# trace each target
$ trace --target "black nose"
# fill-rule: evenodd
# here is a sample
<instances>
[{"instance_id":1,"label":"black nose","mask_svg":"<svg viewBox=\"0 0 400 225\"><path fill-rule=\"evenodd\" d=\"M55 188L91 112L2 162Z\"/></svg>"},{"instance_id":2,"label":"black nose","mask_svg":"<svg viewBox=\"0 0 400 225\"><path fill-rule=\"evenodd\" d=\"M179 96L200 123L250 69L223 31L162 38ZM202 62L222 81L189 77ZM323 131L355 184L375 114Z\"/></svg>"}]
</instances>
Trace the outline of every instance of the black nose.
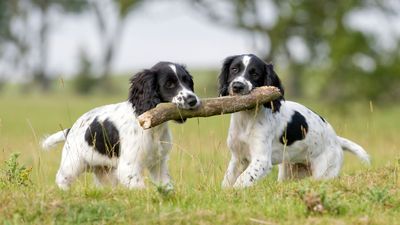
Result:
<instances>
[{"instance_id":1,"label":"black nose","mask_svg":"<svg viewBox=\"0 0 400 225\"><path fill-rule=\"evenodd\" d=\"M234 82L232 85L232 91L235 93L239 93L244 90L245 86L243 83L239 82Z\"/></svg>"},{"instance_id":2,"label":"black nose","mask_svg":"<svg viewBox=\"0 0 400 225\"><path fill-rule=\"evenodd\" d=\"M188 105L191 107L195 106L197 103L197 98L195 96L191 95L190 94L187 98L187 100L186 100Z\"/></svg>"}]
</instances>

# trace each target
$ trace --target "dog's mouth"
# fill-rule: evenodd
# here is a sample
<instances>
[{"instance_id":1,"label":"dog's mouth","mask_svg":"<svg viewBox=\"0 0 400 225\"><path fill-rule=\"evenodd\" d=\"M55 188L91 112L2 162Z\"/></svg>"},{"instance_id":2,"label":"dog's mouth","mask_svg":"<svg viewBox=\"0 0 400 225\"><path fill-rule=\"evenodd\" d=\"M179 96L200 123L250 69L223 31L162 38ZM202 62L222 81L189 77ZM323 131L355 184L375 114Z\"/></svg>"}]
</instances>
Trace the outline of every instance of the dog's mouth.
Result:
<instances>
[{"instance_id":1,"label":"dog's mouth","mask_svg":"<svg viewBox=\"0 0 400 225\"><path fill-rule=\"evenodd\" d=\"M251 91L250 89L246 88L242 90L236 90L236 91L231 88L230 87L228 92L230 96L237 96L246 95L250 93Z\"/></svg>"},{"instance_id":2,"label":"dog's mouth","mask_svg":"<svg viewBox=\"0 0 400 225\"><path fill-rule=\"evenodd\" d=\"M229 95L232 96L241 96L246 95L250 93L250 91L246 92L242 92L238 93L234 92L229 92Z\"/></svg>"},{"instance_id":3,"label":"dog's mouth","mask_svg":"<svg viewBox=\"0 0 400 225\"><path fill-rule=\"evenodd\" d=\"M194 105L193 106L186 103L181 104L179 103L175 103L176 106L181 109L193 110L199 107L200 106L200 102L199 102Z\"/></svg>"},{"instance_id":4,"label":"dog's mouth","mask_svg":"<svg viewBox=\"0 0 400 225\"><path fill-rule=\"evenodd\" d=\"M195 109L199 107L201 103L199 98L196 96L193 95L188 97L179 96L173 99L172 103L174 103L178 108L183 109L191 109L189 110Z\"/></svg>"},{"instance_id":5,"label":"dog's mouth","mask_svg":"<svg viewBox=\"0 0 400 225\"><path fill-rule=\"evenodd\" d=\"M251 85L241 82L233 81L229 86L228 91L229 95L233 96L242 95L246 95L250 93L252 89L252 85Z\"/></svg>"}]
</instances>

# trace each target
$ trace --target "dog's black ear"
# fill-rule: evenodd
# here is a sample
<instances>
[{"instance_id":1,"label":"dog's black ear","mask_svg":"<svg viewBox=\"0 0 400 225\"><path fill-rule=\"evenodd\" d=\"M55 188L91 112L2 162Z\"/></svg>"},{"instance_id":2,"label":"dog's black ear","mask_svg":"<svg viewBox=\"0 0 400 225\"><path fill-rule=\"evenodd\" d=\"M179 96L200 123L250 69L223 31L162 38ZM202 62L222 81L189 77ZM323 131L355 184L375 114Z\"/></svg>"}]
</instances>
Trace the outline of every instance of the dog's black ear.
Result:
<instances>
[{"instance_id":1,"label":"dog's black ear","mask_svg":"<svg viewBox=\"0 0 400 225\"><path fill-rule=\"evenodd\" d=\"M264 84L268 86L273 86L279 88L283 98L284 95L284 89L281 81L278 76L274 70L273 65L271 64L265 64L266 77L265 82Z\"/></svg>"},{"instance_id":2,"label":"dog's black ear","mask_svg":"<svg viewBox=\"0 0 400 225\"><path fill-rule=\"evenodd\" d=\"M281 100L284 100L284 89L281 81L275 71L272 64L267 64L266 62L265 67L265 71L266 75L264 83L264 85L271 86L273 86L279 88L281 93L281 97L271 102L266 103L263 105L267 108L271 108L274 112L278 111L279 112L281 104Z\"/></svg>"},{"instance_id":3,"label":"dog's black ear","mask_svg":"<svg viewBox=\"0 0 400 225\"><path fill-rule=\"evenodd\" d=\"M189 75L190 79L188 82L189 82L189 88L192 90L190 91L194 91L194 86L193 77L186 68L186 66L182 64L178 65L181 66L185 73L187 73Z\"/></svg>"},{"instance_id":4,"label":"dog's black ear","mask_svg":"<svg viewBox=\"0 0 400 225\"><path fill-rule=\"evenodd\" d=\"M228 95L228 86L229 86L228 82L229 74L229 70L230 66L233 61L238 55L234 55L234 56L227 57L224 61L223 64L219 77L219 85L218 89L219 93L220 96L224 96Z\"/></svg>"},{"instance_id":5,"label":"dog's black ear","mask_svg":"<svg viewBox=\"0 0 400 225\"><path fill-rule=\"evenodd\" d=\"M150 109L154 108L157 104L161 102L159 93L159 89L156 80L157 74L153 71L147 69L139 72L130 79L131 87L130 85L129 97L128 99L132 104L135 110L136 115L138 116Z\"/></svg>"}]
</instances>

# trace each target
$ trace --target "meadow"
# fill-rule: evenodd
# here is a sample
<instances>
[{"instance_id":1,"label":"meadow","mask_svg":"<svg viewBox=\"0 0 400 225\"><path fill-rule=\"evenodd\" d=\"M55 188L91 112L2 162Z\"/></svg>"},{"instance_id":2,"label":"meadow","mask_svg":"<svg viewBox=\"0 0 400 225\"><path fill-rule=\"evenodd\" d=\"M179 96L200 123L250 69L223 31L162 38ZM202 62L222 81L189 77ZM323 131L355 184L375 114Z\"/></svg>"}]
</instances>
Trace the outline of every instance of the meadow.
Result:
<instances>
[{"instance_id":1,"label":"meadow","mask_svg":"<svg viewBox=\"0 0 400 225\"><path fill-rule=\"evenodd\" d=\"M117 84L122 91L118 94L109 95L101 91L88 96L79 96L71 93L66 83L58 82L55 93L47 94L32 93L26 94L18 94L10 90L0 96L0 222L4 224L400 224L400 140L398 135L400 131L400 105L378 105L368 102L348 103L339 107L319 100L297 100L316 111L330 122L340 135L355 141L366 148L372 158L372 165L368 167L364 165L354 156L347 153L341 175L338 179L327 181L314 181L310 179L277 183L277 168L267 177L253 187L243 190L222 190L220 186L230 156L226 144L226 137L229 124L229 115L208 118L192 119L181 125L170 122L173 136L173 148L169 163L175 189L173 193L165 193L148 181L146 190L127 190L123 187L111 188L94 188L91 174L85 174L75 183L70 191L65 192L58 190L54 182L56 172L59 165L62 145L49 152L45 152L40 149L40 140L45 135L71 126L80 115L96 106L118 102L126 99L127 84L124 77ZM200 81L197 90L200 96L210 96L214 92L207 92ZM10 160L11 155L16 152L21 153L17 161ZM6 176L9 171L16 177ZM27 169L18 170L23 164Z\"/></svg>"}]
</instances>

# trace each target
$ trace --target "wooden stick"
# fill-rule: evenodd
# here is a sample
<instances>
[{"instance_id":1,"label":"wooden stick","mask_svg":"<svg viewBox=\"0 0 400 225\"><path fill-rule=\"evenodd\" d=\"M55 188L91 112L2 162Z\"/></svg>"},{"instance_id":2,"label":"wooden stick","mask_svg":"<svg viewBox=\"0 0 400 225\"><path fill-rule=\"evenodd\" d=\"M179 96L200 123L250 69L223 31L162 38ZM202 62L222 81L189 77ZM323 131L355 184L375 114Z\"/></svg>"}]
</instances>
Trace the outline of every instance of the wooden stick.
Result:
<instances>
[{"instance_id":1,"label":"wooden stick","mask_svg":"<svg viewBox=\"0 0 400 225\"><path fill-rule=\"evenodd\" d=\"M215 98L201 99L201 105L197 108L192 110L180 109L173 103L160 103L154 108L142 114L138 118L139 122L143 129L148 129L170 120L179 120L184 118L201 117L208 117L216 115L220 115L230 113L251 109L263 104L274 100L281 96L279 89L275 87L266 86L262 87L256 88L246 95L228 96Z\"/></svg>"}]
</instances>

